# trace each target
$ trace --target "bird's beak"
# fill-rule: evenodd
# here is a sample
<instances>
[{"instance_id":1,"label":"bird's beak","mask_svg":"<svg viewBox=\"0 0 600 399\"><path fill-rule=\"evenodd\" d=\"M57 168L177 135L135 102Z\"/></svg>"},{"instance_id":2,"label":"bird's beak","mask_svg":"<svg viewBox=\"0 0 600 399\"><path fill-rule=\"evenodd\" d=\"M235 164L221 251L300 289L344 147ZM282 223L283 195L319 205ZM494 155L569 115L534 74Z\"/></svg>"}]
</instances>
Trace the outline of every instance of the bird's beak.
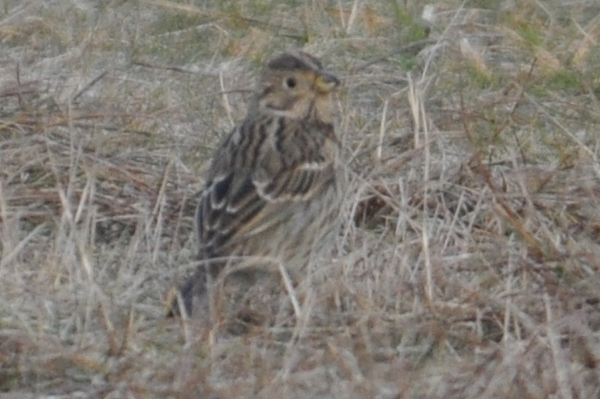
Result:
<instances>
[{"instance_id":1,"label":"bird's beak","mask_svg":"<svg viewBox=\"0 0 600 399\"><path fill-rule=\"evenodd\" d=\"M340 83L339 79L333 75L325 72L320 72L315 81L316 86L318 90L324 93L328 93L335 89Z\"/></svg>"}]
</instances>

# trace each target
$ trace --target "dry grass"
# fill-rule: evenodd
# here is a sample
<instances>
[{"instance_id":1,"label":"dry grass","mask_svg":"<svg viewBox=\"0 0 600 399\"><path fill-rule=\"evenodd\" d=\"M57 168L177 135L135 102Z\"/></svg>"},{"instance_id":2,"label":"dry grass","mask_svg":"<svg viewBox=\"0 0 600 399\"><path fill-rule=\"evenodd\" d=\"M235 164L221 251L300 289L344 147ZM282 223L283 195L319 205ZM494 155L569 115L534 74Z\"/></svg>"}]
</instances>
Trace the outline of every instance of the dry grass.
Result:
<instances>
[{"instance_id":1,"label":"dry grass","mask_svg":"<svg viewBox=\"0 0 600 399\"><path fill-rule=\"evenodd\" d=\"M600 396L600 210L599 121L600 7L593 1L431 1L433 19L422 20L425 2L307 1L178 1L6 0L0 14L0 398L174 397L233 398L594 398ZM276 318L234 337L221 323L208 328L165 318L164 300L172 284L194 267L193 213L203 171L218 138L243 117L249 88L261 63L276 51L302 47L318 56L346 82L337 99L338 120L355 185L348 202L348 220L334 253L314 268L304 288L303 320L295 320L284 295Z\"/></svg>"}]
</instances>

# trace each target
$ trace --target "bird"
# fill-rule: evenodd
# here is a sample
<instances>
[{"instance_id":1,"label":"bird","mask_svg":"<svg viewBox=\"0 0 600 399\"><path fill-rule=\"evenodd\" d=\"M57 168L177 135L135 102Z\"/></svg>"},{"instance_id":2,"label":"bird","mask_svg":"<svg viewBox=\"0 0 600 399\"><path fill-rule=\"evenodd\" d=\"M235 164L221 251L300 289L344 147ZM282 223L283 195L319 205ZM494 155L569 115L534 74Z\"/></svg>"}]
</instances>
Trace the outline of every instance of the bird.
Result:
<instances>
[{"instance_id":1,"label":"bird","mask_svg":"<svg viewBox=\"0 0 600 399\"><path fill-rule=\"evenodd\" d=\"M334 127L331 94L342 84L336 76L326 71L318 58L303 51L281 53L267 62L261 74L245 117L222 141L215 150L196 212L196 231L199 245L197 270L179 287L179 300L171 302L169 316L181 315L181 310L190 316L204 303L211 283L225 274L246 270L277 271L280 264L291 276L296 276L314 258L332 244L341 224L341 210L345 185L340 141Z\"/></svg>"}]
</instances>

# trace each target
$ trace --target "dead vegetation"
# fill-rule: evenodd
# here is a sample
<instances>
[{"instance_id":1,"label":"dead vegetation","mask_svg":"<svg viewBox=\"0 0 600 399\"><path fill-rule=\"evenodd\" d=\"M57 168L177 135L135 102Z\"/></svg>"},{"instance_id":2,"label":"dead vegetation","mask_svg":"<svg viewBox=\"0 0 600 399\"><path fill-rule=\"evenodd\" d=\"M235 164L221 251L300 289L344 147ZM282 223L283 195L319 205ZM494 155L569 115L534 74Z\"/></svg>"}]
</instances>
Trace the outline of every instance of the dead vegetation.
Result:
<instances>
[{"instance_id":1,"label":"dead vegetation","mask_svg":"<svg viewBox=\"0 0 600 399\"><path fill-rule=\"evenodd\" d=\"M58 397L359 398L592 398L600 396L600 320L599 105L600 9L594 1L550 2L331 2L211 1L182 3L163 1L7 1L0 13L0 398ZM331 256L312 268L301 290L304 317L296 321L285 294L274 293L266 323L256 323L251 311L240 336L227 331L227 308L212 328L165 319L164 301L171 285L194 267L193 213L208 158L218 139L240 118L259 65L276 51L300 47L314 53L345 81L335 105L355 190L348 199L348 221Z\"/></svg>"}]
</instances>

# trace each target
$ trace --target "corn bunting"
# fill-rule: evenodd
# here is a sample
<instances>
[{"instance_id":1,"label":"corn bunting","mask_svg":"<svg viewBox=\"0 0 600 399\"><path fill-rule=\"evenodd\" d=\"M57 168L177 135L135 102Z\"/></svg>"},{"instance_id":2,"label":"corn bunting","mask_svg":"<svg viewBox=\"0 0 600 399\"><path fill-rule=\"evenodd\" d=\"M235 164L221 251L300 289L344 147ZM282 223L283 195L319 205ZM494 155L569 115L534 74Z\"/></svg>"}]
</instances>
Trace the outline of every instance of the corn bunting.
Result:
<instances>
[{"instance_id":1,"label":"corn bunting","mask_svg":"<svg viewBox=\"0 0 600 399\"><path fill-rule=\"evenodd\" d=\"M333 127L330 94L340 83L336 77L324 71L318 59L304 52L281 54L267 63L245 119L228 135L215 152L198 207L196 218L201 266L181 287L182 304L173 302L170 315L179 314L179 306L183 306L187 314L195 313L198 305L196 299L205 300L208 284L226 269L226 273L257 268L276 270L282 264L286 271L294 275L331 241L340 225L339 219L344 183L339 156L339 142Z\"/></svg>"}]
</instances>

